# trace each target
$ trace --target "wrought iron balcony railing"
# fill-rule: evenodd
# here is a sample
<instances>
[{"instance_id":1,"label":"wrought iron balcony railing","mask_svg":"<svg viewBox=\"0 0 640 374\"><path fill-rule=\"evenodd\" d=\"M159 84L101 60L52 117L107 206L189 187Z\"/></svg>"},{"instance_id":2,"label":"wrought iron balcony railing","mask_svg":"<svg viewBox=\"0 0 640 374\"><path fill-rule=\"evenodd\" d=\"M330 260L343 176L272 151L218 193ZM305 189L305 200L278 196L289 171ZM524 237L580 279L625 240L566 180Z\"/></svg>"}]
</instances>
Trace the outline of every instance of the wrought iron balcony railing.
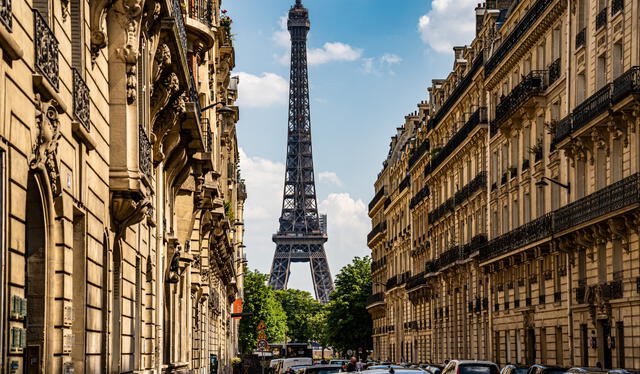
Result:
<instances>
[{"instance_id":1,"label":"wrought iron balcony railing","mask_svg":"<svg viewBox=\"0 0 640 374\"><path fill-rule=\"evenodd\" d=\"M411 198L410 203L410 209L412 209L421 202L428 196L429 196L429 190L428 186L425 185L422 189L418 191L418 193Z\"/></svg>"},{"instance_id":2,"label":"wrought iron balcony railing","mask_svg":"<svg viewBox=\"0 0 640 374\"><path fill-rule=\"evenodd\" d=\"M8 31L12 31L12 5L11 0L1 0L0 3L0 21L4 24Z\"/></svg>"},{"instance_id":3,"label":"wrought iron balcony railing","mask_svg":"<svg viewBox=\"0 0 640 374\"><path fill-rule=\"evenodd\" d=\"M516 249L547 237L552 234L552 214L549 213L504 234L490 241L485 247L481 248L479 259L483 261L497 257Z\"/></svg>"},{"instance_id":4,"label":"wrought iron balcony railing","mask_svg":"<svg viewBox=\"0 0 640 374\"><path fill-rule=\"evenodd\" d=\"M624 0L612 0L611 12L612 16L620 12L624 9Z\"/></svg>"},{"instance_id":5,"label":"wrought iron balcony railing","mask_svg":"<svg viewBox=\"0 0 640 374\"><path fill-rule=\"evenodd\" d=\"M385 200L383 205L384 209L385 209L389 206L391 202L391 198L389 197L388 196Z\"/></svg>"},{"instance_id":6,"label":"wrought iron balcony railing","mask_svg":"<svg viewBox=\"0 0 640 374\"><path fill-rule=\"evenodd\" d=\"M72 68L73 86L73 112L77 120L84 126L87 131L90 131L91 126L90 119L90 102L89 89L82 77L76 68Z\"/></svg>"},{"instance_id":7,"label":"wrought iron balcony railing","mask_svg":"<svg viewBox=\"0 0 640 374\"><path fill-rule=\"evenodd\" d=\"M426 272L422 272L412 277L406 282L405 289L408 290L414 289L426 283L426 277L425 279Z\"/></svg>"},{"instance_id":8,"label":"wrought iron balcony railing","mask_svg":"<svg viewBox=\"0 0 640 374\"><path fill-rule=\"evenodd\" d=\"M185 54L188 52L187 36L184 21L184 16L182 12L179 0L173 0L172 3L173 9L174 19L176 23L177 30L180 43ZM194 73L189 65L189 97L191 102L195 104L197 112L197 119L200 120L201 118L201 113L200 102L194 77Z\"/></svg>"},{"instance_id":9,"label":"wrought iron balcony railing","mask_svg":"<svg viewBox=\"0 0 640 374\"><path fill-rule=\"evenodd\" d=\"M188 12L187 16L200 22L205 24L210 27L212 26L212 17L213 13L212 2L211 0L189 0L188 8Z\"/></svg>"},{"instance_id":10,"label":"wrought iron balcony railing","mask_svg":"<svg viewBox=\"0 0 640 374\"><path fill-rule=\"evenodd\" d=\"M548 86L548 78L546 70L535 70L527 74L519 84L505 97L504 97L496 107L496 114L494 119L491 124L491 136L495 135L504 122L529 100L534 97L542 94Z\"/></svg>"},{"instance_id":11,"label":"wrought iron balcony railing","mask_svg":"<svg viewBox=\"0 0 640 374\"><path fill-rule=\"evenodd\" d=\"M42 15L35 9L33 9L34 17L34 33L35 55L35 64L36 68L47 80L57 92L59 89L59 44L53 32Z\"/></svg>"},{"instance_id":12,"label":"wrought iron balcony railing","mask_svg":"<svg viewBox=\"0 0 640 374\"><path fill-rule=\"evenodd\" d=\"M634 66L612 82L606 85L585 100L574 109L572 113L556 124L555 129L553 142L557 144L566 138L572 133L579 130L587 125L594 119L608 110L614 105L618 103L630 95L640 93L640 66Z\"/></svg>"},{"instance_id":13,"label":"wrought iron balcony railing","mask_svg":"<svg viewBox=\"0 0 640 374\"><path fill-rule=\"evenodd\" d=\"M384 302L384 293L382 292L374 294L373 294L368 297L367 300L367 306L369 306L373 304L380 303Z\"/></svg>"},{"instance_id":14,"label":"wrought iron balcony railing","mask_svg":"<svg viewBox=\"0 0 640 374\"><path fill-rule=\"evenodd\" d=\"M606 26L607 21L608 9L609 8L605 7L596 15L595 25L595 29L598 30Z\"/></svg>"},{"instance_id":15,"label":"wrought iron balcony railing","mask_svg":"<svg viewBox=\"0 0 640 374\"><path fill-rule=\"evenodd\" d=\"M480 234L473 237L469 243L461 246L455 246L440 255L438 259L432 264L431 272L435 272L439 271L443 268L452 264L458 261L462 261L470 257L475 252L481 250L487 243L487 236L484 234Z\"/></svg>"},{"instance_id":16,"label":"wrought iron balcony railing","mask_svg":"<svg viewBox=\"0 0 640 374\"><path fill-rule=\"evenodd\" d=\"M384 267L387 263L386 255L378 260L376 260L372 261L371 267L371 271L374 272Z\"/></svg>"},{"instance_id":17,"label":"wrought iron balcony railing","mask_svg":"<svg viewBox=\"0 0 640 374\"><path fill-rule=\"evenodd\" d=\"M474 76L482 66L483 62L483 53L480 53L474 60L472 65L469 71L447 98L427 124L427 130L429 131L435 128L451 109L471 83Z\"/></svg>"},{"instance_id":18,"label":"wrought iron balcony railing","mask_svg":"<svg viewBox=\"0 0 640 374\"><path fill-rule=\"evenodd\" d=\"M146 130L143 126L139 126L139 165L140 171L144 174L150 179L152 175L152 147Z\"/></svg>"},{"instance_id":19,"label":"wrought iron balcony railing","mask_svg":"<svg viewBox=\"0 0 640 374\"><path fill-rule=\"evenodd\" d=\"M449 212L453 212L456 206L463 203L471 197L478 191L487 187L487 175L485 171L479 173L476 177L459 191L454 194L454 196L450 198L428 214L428 223L433 224Z\"/></svg>"},{"instance_id":20,"label":"wrought iron balcony railing","mask_svg":"<svg viewBox=\"0 0 640 374\"><path fill-rule=\"evenodd\" d=\"M375 195L371 201L368 206L370 212L385 195L385 189L383 186Z\"/></svg>"},{"instance_id":21,"label":"wrought iron balcony railing","mask_svg":"<svg viewBox=\"0 0 640 374\"><path fill-rule=\"evenodd\" d=\"M376 225L368 235L367 238L367 242L369 242L377 235L386 231L387 225L386 221L383 221Z\"/></svg>"},{"instance_id":22,"label":"wrought iron balcony railing","mask_svg":"<svg viewBox=\"0 0 640 374\"><path fill-rule=\"evenodd\" d=\"M553 0L538 0L523 17L513 30L504 40L489 59L485 65L485 76L489 76L501 62L505 60L508 53L516 48L522 38L536 23Z\"/></svg>"},{"instance_id":23,"label":"wrought iron balcony railing","mask_svg":"<svg viewBox=\"0 0 640 374\"><path fill-rule=\"evenodd\" d=\"M558 58L550 64L548 68L548 74L549 86L553 84L560 76L561 72L561 60L562 59Z\"/></svg>"},{"instance_id":24,"label":"wrought iron balcony railing","mask_svg":"<svg viewBox=\"0 0 640 374\"><path fill-rule=\"evenodd\" d=\"M486 114L486 107L480 107L471 115L469 119L451 138L443 148L436 153L425 167L424 171L424 175L427 176L441 164L451 153L457 149L477 125L481 124L485 124L487 119Z\"/></svg>"},{"instance_id":25,"label":"wrought iron balcony railing","mask_svg":"<svg viewBox=\"0 0 640 374\"><path fill-rule=\"evenodd\" d=\"M638 175L637 173L608 186L561 208L554 212L554 232L560 232L570 228L623 208L632 204L640 202L640 187Z\"/></svg>"},{"instance_id":26,"label":"wrought iron balcony railing","mask_svg":"<svg viewBox=\"0 0 640 374\"><path fill-rule=\"evenodd\" d=\"M409 173L401 182L398 187L399 191L400 192L404 191L406 188L410 186L411 178Z\"/></svg>"},{"instance_id":27,"label":"wrought iron balcony railing","mask_svg":"<svg viewBox=\"0 0 640 374\"><path fill-rule=\"evenodd\" d=\"M210 122L209 118L202 118L201 121L201 125L205 136L204 147L206 152L212 152L213 139L212 134Z\"/></svg>"},{"instance_id":28,"label":"wrought iron balcony railing","mask_svg":"<svg viewBox=\"0 0 640 374\"><path fill-rule=\"evenodd\" d=\"M408 163L410 169L429 149L429 140L425 139L413 152L410 157Z\"/></svg>"},{"instance_id":29,"label":"wrought iron balcony railing","mask_svg":"<svg viewBox=\"0 0 640 374\"><path fill-rule=\"evenodd\" d=\"M586 28L581 29L576 35L575 40L575 48L576 50L580 48L585 45L586 39Z\"/></svg>"}]
</instances>

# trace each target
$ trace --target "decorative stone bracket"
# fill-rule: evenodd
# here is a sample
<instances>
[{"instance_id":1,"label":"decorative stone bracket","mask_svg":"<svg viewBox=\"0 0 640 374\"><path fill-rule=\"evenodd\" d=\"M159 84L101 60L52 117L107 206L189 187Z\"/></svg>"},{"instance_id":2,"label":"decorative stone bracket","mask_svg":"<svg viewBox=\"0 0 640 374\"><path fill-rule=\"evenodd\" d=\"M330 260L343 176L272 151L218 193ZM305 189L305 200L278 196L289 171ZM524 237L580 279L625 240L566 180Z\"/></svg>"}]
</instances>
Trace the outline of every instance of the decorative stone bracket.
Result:
<instances>
[{"instance_id":1,"label":"decorative stone bracket","mask_svg":"<svg viewBox=\"0 0 640 374\"><path fill-rule=\"evenodd\" d=\"M52 195L54 198L61 194L62 190L57 151L58 151L58 142L61 136L58 115L58 105L56 100L42 101L40 94L36 94L36 123L37 133L30 160L29 165L32 170L39 169L43 171L48 178Z\"/></svg>"}]
</instances>

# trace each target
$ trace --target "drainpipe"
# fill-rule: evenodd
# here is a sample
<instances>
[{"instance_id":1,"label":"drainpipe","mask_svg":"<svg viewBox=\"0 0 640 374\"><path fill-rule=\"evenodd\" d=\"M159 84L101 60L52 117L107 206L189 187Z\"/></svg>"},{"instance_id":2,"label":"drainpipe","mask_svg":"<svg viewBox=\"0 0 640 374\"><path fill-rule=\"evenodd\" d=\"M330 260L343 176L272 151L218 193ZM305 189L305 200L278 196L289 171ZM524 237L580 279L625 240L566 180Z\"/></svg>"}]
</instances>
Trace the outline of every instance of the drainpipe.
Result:
<instances>
[{"instance_id":1,"label":"drainpipe","mask_svg":"<svg viewBox=\"0 0 640 374\"><path fill-rule=\"evenodd\" d=\"M567 31L565 61L565 92L566 96L565 103L566 109L565 113L568 115L571 107L570 103L571 97L571 87L570 83L571 69L571 65L570 61L571 57L571 47L572 43L571 32L571 14L572 0L567 0L567 16L566 27ZM572 289L572 271L569 252L566 253L567 275L567 307L568 329L570 364L572 368L574 365L575 349L573 339L573 326L572 303L573 296L571 291ZM568 200L571 197L567 197Z\"/></svg>"},{"instance_id":2,"label":"drainpipe","mask_svg":"<svg viewBox=\"0 0 640 374\"><path fill-rule=\"evenodd\" d=\"M156 283L155 281L156 291L155 319L156 327L156 348L155 352L156 356L156 370L157 374L161 374L164 354L163 351L164 340L163 325L164 318L163 314L164 310L164 286L164 227L164 174L162 171L165 164L161 161L157 168L156 179L156 207L155 211L156 215Z\"/></svg>"}]
</instances>

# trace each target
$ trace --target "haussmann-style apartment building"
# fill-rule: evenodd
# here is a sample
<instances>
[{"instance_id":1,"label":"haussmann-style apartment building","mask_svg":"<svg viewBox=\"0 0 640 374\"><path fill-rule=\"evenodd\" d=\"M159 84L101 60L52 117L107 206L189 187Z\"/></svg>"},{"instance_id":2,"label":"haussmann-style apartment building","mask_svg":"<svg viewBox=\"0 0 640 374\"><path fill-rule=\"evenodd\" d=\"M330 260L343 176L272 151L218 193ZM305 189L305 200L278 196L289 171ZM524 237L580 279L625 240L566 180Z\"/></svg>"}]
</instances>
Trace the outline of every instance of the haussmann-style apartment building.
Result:
<instances>
[{"instance_id":1,"label":"haussmann-style apartment building","mask_svg":"<svg viewBox=\"0 0 640 374\"><path fill-rule=\"evenodd\" d=\"M243 297L243 205L247 193L238 168L238 146L236 136L238 79L230 74L235 64L230 18L220 11L220 0L12 0L4 0L0 7L0 210L0 373L211 373L231 373L231 361L237 353L237 320L229 319L233 303Z\"/></svg>"},{"instance_id":2,"label":"haussmann-style apartment building","mask_svg":"<svg viewBox=\"0 0 640 374\"><path fill-rule=\"evenodd\" d=\"M453 70L445 79L433 80L428 97L392 137L389 153L375 184L375 195L368 208L373 228L367 239L372 252L373 293L367 307L373 318L374 358L413 362L442 362L447 359L487 359L500 363L542 363L550 365L640 369L640 253L638 232L640 225L640 127L640 2L628 0L495 0L478 5L476 12L476 38L468 45L454 48Z\"/></svg>"}]
</instances>

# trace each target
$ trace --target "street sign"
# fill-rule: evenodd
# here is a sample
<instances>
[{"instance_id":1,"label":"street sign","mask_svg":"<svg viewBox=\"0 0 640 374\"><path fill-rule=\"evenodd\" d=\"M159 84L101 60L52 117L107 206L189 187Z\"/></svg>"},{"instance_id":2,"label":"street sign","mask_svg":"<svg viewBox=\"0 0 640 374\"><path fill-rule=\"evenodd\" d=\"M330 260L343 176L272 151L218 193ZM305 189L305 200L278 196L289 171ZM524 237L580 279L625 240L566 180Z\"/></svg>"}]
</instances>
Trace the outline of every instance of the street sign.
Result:
<instances>
[{"instance_id":1,"label":"street sign","mask_svg":"<svg viewBox=\"0 0 640 374\"><path fill-rule=\"evenodd\" d=\"M268 344L266 340L262 339L263 340L259 340L257 344L257 349L260 351L264 351L268 350Z\"/></svg>"},{"instance_id":2,"label":"street sign","mask_svg":"<svg viewBox=\"0 0 640 374\"><path fill-rule=\"evenodd\" d=\"M258 336L257 340L266 340L267 338L267 336L265 330L260 330Z\"/></svg>"},{"instance_id":3,"label":"street sign","mask_svg":"<svg viewBox=\"0 0 640 374\"><path fill-rule=\"evenodd\" d=\"M352 356L353 354L353 352L350 348L347 352L347 353L348 356Z\"/></svg>"},{"instance_id":4,"label":"street sign","mask_svg":"<svg viewBox=\"0 0 640 374\"><path fill-rule=\"evenodd\" d=\"M257 330L265 330L267 329L266 325L264 321L260 321L258 325Z\"/></svg>"}]
</instances>

